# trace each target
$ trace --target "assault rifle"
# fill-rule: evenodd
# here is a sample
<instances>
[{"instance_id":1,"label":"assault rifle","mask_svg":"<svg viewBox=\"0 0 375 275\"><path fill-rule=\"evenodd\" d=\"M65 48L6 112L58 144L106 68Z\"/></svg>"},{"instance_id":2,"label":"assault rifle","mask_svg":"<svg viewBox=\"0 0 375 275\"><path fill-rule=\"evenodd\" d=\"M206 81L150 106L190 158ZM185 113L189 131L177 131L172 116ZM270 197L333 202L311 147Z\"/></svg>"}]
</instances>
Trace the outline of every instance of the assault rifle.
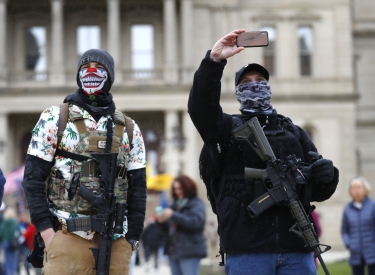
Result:
<instances>
[{"instance_id":1,"label":"assault rifle","mask_svg":"<svg viewBox=\"0 0 375 275\"><path fill-rule=\"evenodd\" d=\"M245 168L245 178L262 178L267 192L262 195L248 205L247 209L251 217L254 218L258 216L267 209L272 206L281 202L286 202L291 211L292 215L296 219L296 224L291 227L289 231L294 233L304 239L306 246L310 247L314 252L314 256L318 258L321 265L326 274L329 275L329 272L321 256L321 254L332 248L327 245L319 244L319 240L312 223L311 223L299 198L296 192L296 187L300 184L307 184L303 175L298 169L298 161L294 155L288 156L285 161L276 158L270 145L256 117L255 117L232 131L236 140L246 140L262 160L266 162L266 170L261 169ZM320 247L323 246L324 250Z\"/></svg>"},{"instance_id":2,"label":"assault rifle","mask_svg":"<svg viewBox=\"0 0 375 275\"><path fill-rule=\"evenodd\" d=\"M68 232L79 230L89 230L100 233L98 248L89 248L92 250L95 260L95 264L96 274L101 275L109 275L112 240L112 233L123 234L123 225L126 206L125 204L116 203L116 198L114 193L114 189L117 166L117 153L102 153L100 154L92 154L93 159L98 161L98 167L100 174L100 178L101 194L95 194L82 184L77 194L91 203L91 205L97 209L97 214L89 217L76 218L72 219L67 219L67 228Z\"/></svg>"}]
</instances>

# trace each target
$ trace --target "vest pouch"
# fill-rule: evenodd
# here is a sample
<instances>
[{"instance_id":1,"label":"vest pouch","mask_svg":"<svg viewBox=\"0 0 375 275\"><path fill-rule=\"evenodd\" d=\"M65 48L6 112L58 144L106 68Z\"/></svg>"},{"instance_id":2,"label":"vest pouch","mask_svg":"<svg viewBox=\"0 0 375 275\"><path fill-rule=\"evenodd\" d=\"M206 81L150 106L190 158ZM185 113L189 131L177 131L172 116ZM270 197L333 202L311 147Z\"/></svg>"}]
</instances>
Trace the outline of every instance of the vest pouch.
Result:
<instances>
[{"instance_id":1,"label":"vest pouch","mask_svg":"<svg viewBox=\"0 0 375 275\"><path fill-rule=\"evenodd\" d=\"M90 152L104 152L104 150L106 146L106 141L107 137L106 136L94 135L93 136L89 136L89 144L88 148ZM118 138L115 136L113 136L111 149L111 153L118 153L119 151L119 147L120 143Z\"/></svg>"},{"instance_id":2,"label":"vest pouch","mask_svg":"<svg viewBox=\"0 0 375 275\"><path fill-rule=\"evenodd\" d=\"M53 202L53 204L59 208L63 205L63 198L65 194L66 189L65 188L65 184L67 181L63 179L60 179L53 176L55 175L50 174L50 176L46 179L47 189L47 195L49 199Z\"/></svg>"},{"instance_id":3,"label":"vest pouch","mask_svg":"<svg viewBox=\"0 0 375 275\"><path fill-rule=\"evenodd\" d=\"M46 179L47 191L47 195L57 209L69 212L73 211L75 206L75 201L70 201L68 198L68 191L70 184L69 180L65 180L62 175L61 171L60 171L55 167L53 167L48 178Z\"/></svg>"},{"instance_id":4,"label":"vest pouch","mask_svg":"<svg viewBox=\"0 0 375 275\"><path fill-rule=\"evenodd\" d=\"M115 184L114 191L116 198L116 203L126 204L127 200L128 190L128 186L127 179L120 178L116 178L115 180Z\"/></svg>"}]
</instances>

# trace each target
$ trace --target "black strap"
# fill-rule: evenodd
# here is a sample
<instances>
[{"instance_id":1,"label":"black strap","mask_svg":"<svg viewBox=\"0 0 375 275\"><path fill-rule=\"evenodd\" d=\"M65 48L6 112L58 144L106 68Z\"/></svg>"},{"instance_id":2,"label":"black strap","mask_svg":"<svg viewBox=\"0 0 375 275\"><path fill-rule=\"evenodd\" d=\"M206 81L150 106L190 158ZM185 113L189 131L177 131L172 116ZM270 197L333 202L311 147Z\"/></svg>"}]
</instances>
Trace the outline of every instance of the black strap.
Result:
<instances>
[{"instance_id":1,"label":"black strap","mask_svg":"<svg viewBox=\"0 0 375 275\"><path fill-rule=\"evenodd\" d=\"M106 153L110 153L111 151L112 144L113 138L113 133L112 120L110 117L107 121L107 132L106 145L104 151Z\"/></svg>"},{"instance_id":2,"label":"black strap","mask_svg":"<svg viewBox=\"0 0 375 275\"><path fill-rule=\"evenodd\" d=\"M60 105L59 122L57 136L58 136L57 143L57 147L55 148L58 148L61 142L64 130L65 130L67 124L69 111L69 103L64 103Z\"/></svg>"},{"instance_id":3,"label":"black strap","mask_svg":"<svg viewBox=\"0 0 375 275\"><path fill-rule=\"evenodd\" d=\"M83 155L78 154L70 152L60 149L56 149L56 151L55 155L61 156L67 158L68 158L79 161L79 162L86 161L94 158Z\"/></svg>"},{"instance_id":4,"label":"black strap","mask_svg":"<svg viewBox=\"0 0 375 275\"><path fill-rule=\"evenodd\" d=\"M287 131L292 132L299 142L301 137L299 129L297 127L292 121L289 117L286 117L282 115L278 114L277 116L278 116L279 123L283 126L289 126L290 129L287 128L286 130L289 130Z\"/></svg>"}]
</instances>

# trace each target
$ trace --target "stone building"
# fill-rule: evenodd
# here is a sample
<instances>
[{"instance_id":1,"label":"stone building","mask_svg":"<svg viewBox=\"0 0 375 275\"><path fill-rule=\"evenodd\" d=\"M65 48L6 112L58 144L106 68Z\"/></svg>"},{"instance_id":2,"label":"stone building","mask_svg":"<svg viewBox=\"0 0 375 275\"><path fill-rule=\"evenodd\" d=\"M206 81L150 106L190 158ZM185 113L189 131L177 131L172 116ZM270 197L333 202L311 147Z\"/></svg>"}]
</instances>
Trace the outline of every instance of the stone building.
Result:
<instances>
[{"instance_id":1,"label":"stone building","mask_svg":"<svg viewBox=\"0 0 375 275\"><path fill-rule=\"evenodd\" d=\"M375 148L374 144L375 130L375 64L375 5L374 1L368 0L363 1L355 0L352 3L352 21L353 43L353 56L354 68L353 82L355 86L355 90L359 96L357 104L357 122L356 126L357 150L357 161L358 173L365 176L372 184L375 182Z\"/></svg>"},{"instance_id":2,"label":"stone building","mask_svg":"<svg viewBox=\"0 0 375 275\"><path fill-rule=\"evenodd\" d=\"M198 157L202 142L189 117L186 106L194 72L205 54L219 38L234 29L268 30L270 43L268 48L250 48L228 61L222 82L222 106L226 113L238 113L238 104L234 95L234 73L246 63L253 62L264 64L272 74L273 104L279 112L292 118L294 122L307 130L324 157L332 159L340 171L340 185L331 200L317 205L323 227L322 243L329 243L336 250L343 249L339 230L343 205L349 200L345 185L351 177L360 171L374 181L375 177L370 162L375 163L371 138L375 117L371 92L375 69L371 62L375 58L374 49L374 13L366 9L365 2L374 9L373 1L328 0L324 1L286 0L116 0L77 1L73 0L0 0L0 66L3 70L0 76L0 166L6 171L22 164L32 129L44 108L60 104L66 95L75 91L76 64L81 53L91 47L103 48L111 53L116 63L116 78L112 91L118 109L124 111L140 124L148 151L156 170L174 174L185 173L197 180L201 186L200 195L205 198L205 191L198 172ZM355 62L357 71L353 71L353 55ZM353 53L353 37L356 48Z\"/></svg>"}]
</instances>

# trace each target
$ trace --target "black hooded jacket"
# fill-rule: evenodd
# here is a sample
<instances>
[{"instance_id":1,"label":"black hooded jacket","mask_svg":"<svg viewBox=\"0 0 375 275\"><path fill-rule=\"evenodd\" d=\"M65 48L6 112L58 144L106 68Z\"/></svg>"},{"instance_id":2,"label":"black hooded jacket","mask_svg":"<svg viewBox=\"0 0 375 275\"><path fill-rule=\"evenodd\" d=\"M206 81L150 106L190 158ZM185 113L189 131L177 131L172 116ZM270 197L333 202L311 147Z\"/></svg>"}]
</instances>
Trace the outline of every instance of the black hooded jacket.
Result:
<instances>
[{"instance_id":1,"label":"black hooded jacket","mask_svg":"<svg viewBox=\"0 0 375 275\"><path fill-rule=\"evenodd\" d=\"M226 161L224 161L228 152L228 147L231 142L232 120L231 116L224 113L220 105L221 79L226 62L216 62L211 60L209 51L196 72L188 103L188 111L193 122L208 149L216 166L226 171L225 180L218 183L223 187L223 194L216 203L216 209L219 223L218 232L220 236L220 242L221 250L226 253L240 253L262 251L277 253L307 251L303 239L288 231L295 222L288 208L280 206L272 206L256 218L251 218L247 210L247 205L252 201L251 196L255 186L263 184L253 181L245 181L243 175L244 167L264 169L265 165L249 146L242 146L238 142L234 143L235 148L232 157ZM273 144L268 136L272 149L277 157L295 153L307 163L312 163L309 151L318 151L305 132L297 125L299 140L297 146L288 146L288 141L280 146L276 138ZM305 200L311 201L323 201L328 199L334 192L338 183L338 171L335 167L333 181L323 184L312 181L308 194L302 190ZM264 131L273 131L279 129L276 110L272 115L257 115L261 126L265 126ZM242 116L244 120L249 119L255 115ZM293 136L287 140L296 140Z\"/></svg>"}]
</instances>

